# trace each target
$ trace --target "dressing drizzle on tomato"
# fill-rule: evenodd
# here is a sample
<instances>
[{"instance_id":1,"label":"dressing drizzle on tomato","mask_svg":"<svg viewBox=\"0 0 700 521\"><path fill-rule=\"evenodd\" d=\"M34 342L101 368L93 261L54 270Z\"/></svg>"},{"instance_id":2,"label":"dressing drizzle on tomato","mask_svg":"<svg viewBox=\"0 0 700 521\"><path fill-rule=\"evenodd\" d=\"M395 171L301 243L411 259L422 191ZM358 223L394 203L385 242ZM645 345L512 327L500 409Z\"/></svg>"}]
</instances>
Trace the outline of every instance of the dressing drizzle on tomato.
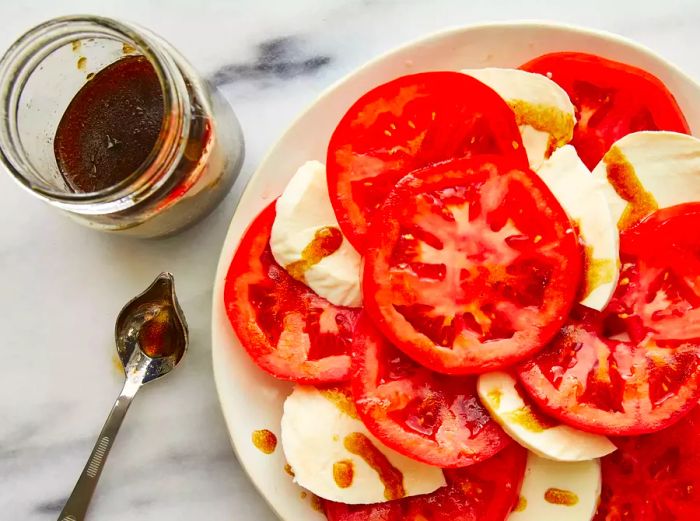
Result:
<instances>
[{"instance_id":1,"label":"dressing drizzle on tomato","mask_svg":"<svg viewBox=\"0 0 700 521\"><path fill-rule=\"evenodd\" d=\"M540 350L560 327L575 299L581 274L581 256L573 224L552 194L535 174L499 157L483 156L478 158L449 161L412 173L401 180L377 214L366 252L363 279L363 300L366 311L385 336L397 347L426 367L448 374L478 373L507 366Z\"/></svg>"},{"instance_id":2,"label":"dressing drizzle on tomato","mask_svg":"<svg viewBox=\"0 0 700 521\"><path fill-rule=\"evenodd\" d=\"M688 234L688 230L700 225L700 203L690 203L657 211L621 235L620 252L622 265L619 284L611 301L602 313L577 306L563 328L549 346L520 367L519 376L525 388L540 408L570 425L593 432L610 435L636 435L659 431L677 421L696 404L700 396L700 287L700 234Z\"/></svg>"}]
</instances>

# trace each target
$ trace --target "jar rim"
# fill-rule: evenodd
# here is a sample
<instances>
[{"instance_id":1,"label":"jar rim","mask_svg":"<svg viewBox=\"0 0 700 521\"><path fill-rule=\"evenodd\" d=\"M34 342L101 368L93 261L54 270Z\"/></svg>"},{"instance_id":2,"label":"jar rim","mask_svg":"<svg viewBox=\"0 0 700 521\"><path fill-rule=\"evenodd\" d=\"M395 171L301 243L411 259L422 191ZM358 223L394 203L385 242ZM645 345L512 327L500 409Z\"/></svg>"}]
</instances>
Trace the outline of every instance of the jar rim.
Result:
<instances>
[{"instance_id":1,"label":"jar rim","mask_svg":"<svg viewBox=\"0 0 700 521\"><path fill-rule=\"evenodd\" d=\"M61 207L82 213L109 213L122 210L136 204L165 184L173 172L179 158L184 154L190 123L188 116L190 109L186 83L173 57L163 50L163 42L157 41L147 30L133 24L105 17L86 15L73 15L54 18L32 28L19 37L0 59L0 88L4 101L0 106L0 160L16 181L32 193ZM96 192L77 192L59 191L38 184L27 178L23 171L37 171L27 159L16 126L16 120L21 92L29 78L44 59L57 49L74 41L87 38L108 38L130 44L152 64L161 86L164 106L163 120L157 141L143 163L133 172L120 182Z\"/></svg>"}]
</instances>

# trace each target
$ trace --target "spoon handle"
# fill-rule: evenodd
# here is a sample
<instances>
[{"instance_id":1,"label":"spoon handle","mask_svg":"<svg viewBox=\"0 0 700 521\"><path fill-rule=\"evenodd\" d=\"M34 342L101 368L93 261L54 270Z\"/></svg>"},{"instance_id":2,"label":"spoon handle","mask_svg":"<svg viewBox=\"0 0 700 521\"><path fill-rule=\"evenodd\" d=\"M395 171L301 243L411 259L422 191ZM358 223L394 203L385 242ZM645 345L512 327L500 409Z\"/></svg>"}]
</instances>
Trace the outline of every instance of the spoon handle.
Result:
<instances>
[{"instance_id":1,"label":"spoon handle","mask_svg":"<svg viewBox=\"0 0 700 521\"><path fill-rule=\"evenodd\" d=\"M111 411L106 421L90 456L78 480L57 521L83 521L98 481L113 443L133 398L142 383L127 379L122 390Z\"/></svg>"}]
</instances>

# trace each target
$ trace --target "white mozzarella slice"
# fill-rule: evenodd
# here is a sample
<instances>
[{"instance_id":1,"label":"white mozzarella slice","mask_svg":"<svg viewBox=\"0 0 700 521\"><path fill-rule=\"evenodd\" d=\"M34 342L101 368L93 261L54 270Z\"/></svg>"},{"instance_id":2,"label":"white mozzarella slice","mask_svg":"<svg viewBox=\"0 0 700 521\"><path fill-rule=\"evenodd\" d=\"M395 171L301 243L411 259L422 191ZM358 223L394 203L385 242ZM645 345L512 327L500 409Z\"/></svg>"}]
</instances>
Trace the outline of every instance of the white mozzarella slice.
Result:
<instances>
[{"instance_id":1,"label":"white mozzarella slice","mask_svg":"<svg viewBox=\"0 0 700 521\"><path fill-rule=\"evenodd\" d=\"M281 424L281 441L286 458L293 471L295 482L320 497L328 500L350 504L364 504L384 502L395 498L431 493L446 484L442 470L410 459L388 448L372 436L356 414L352 401L339 390L322 390L306 386L296 386L292 394L286 399ZM373 459L381 462L369 464Z\"/></svg>"},{"instance_id":2,"label":"white mozzarella slice","mask_svg":"<svg viewBox=\"0 0 700 521\"><path fill-rule=\"evenodd\" d=\"M550 154L551 139L550 134L544 131L536 129L529 125L519 125L519 129L522 141L528 157L529 164L533 170L538 170L541 166L546 157Z\"/></svg>"},{"instance_id":3,"label":"white mozzarella slice","mask_svg":"<svg viewBox=\"0 0 700 521\"><path fill-rule=\"evenodd\" d=\"M615 291L619 274L619 234L613 217L607 203L606 190L610 189L610 185L603 179L593 176L577 155L576 150L570 145L565 145L555 151L537 172L539 176L551 190L571 219L577 223L580 235L586 245L586 263L584 271L584 286L581 304L594 309L601 310L606 306Z\"/></svg>"},{"instance_id":4,"label":"white mozzarella slice","mask_svg":"<svg viewBox=\"0 0 700 521\"><path fill-rule=\"evenodd\" d=\"M543 418L532 409L529 399L521 394L516 385L516 380L510 374L503 372L492 372L478 376L477 390L482 403L489 411L492 417L519 444L542 457L560 461L580 461L598 458L613 452L617 448L607 437L582 431L560 423L553 419Z\"/></svg>"},{"instance_id":5,"label":"white mozzarella slice","mask_svg":"<svg viewBox=\"0 0 700 521\"><path fill-rule=\"evenodd\" d=\"M542 458L529 452L524 479L518 504L508 518L508 521L542 521L546 520L569 521L590 521L596 513L601 487L601 473L599 460L575 462L558 462Z\"/></svg>"},{"instance_id":6,"label":"white mozzarella slice","mask_svg":"<svg viewBox=\"0 0 700 521\"><path fill-rule=\"evenodd\" d=\"M361 256L341 233L330 200L326 179L325 166L317 161L309 161L299 168L276 203L276 216L271 230L270 245L274 259L293 276L303 282L315 292L335 305L357 307L361 306L360 279ZM342 241L338 249L327 255L317 251L323 234L336 234Z\"/></svg>"},{"instance_id":7,"label":"white mozzarella slice","mask_svg":"<svg viewBox=\"0 0 700 521\"><path fill-rule=\"evenodd\" d=\"M466 69L462 71L492 88L506 101L514 112L531 168L537 170L552 149L562 146L572 140L575 123L575 109L566 92L558 85L546 76L516 69L494 68L484 68L480 69Z\"/></svg>"},{"instance_id":8,"label":"white mozzarella slice","mask_svg":"<svg viewBox=\"0 0 700 521\"><path fill-rule=\"evenodd\" d=\"M659 131L644 131L630 134L615 142L592 173L599 179L609 181L609 186L605 193L615 221L618 227L622 230L632 225L656 208L662 208L689 202L700 201L700 140L692 136L673 132ZM633 194L632 200L628 200L618 194L627 192Z\"/></svg>"}]
</instances>

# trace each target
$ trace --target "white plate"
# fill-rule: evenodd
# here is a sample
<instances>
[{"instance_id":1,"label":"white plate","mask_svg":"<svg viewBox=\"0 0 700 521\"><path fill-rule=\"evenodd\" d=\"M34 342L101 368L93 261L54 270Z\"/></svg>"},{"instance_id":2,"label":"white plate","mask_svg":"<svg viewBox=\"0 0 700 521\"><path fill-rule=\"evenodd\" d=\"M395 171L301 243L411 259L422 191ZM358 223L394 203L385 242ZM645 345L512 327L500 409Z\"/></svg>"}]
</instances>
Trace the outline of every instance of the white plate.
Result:
<instances>
[{"instance_id":1,"label":"white plate","mask_svg":"<svg viewBox=\"0 0 700 521\"><path fill-rule=\"evenodd\" d=\"M289 128L269 152L249 182L230 225L220 258L214 288L212 330L214 376L223 412L238 459L256 486L282 520L289 521L324 520L325 516L312 510L308 496L302 499L302 491L284 471L285 460L280 445L273 455L265 455L252 445L251 433L259 429L267 429L278 435L283 402L291 387L270 377L251 362L230 328L223 303L224 277L241 236L253 218L271 201L279 195L298 166L310 159L325 161L327 143L337 123L350 105L367 90L402 75L431 70L455 70L488 66L515 67L541 54L557 51L581 51L597 54L641 67L659 77L675 95L692 129L700 130L700 86L671 64L642 46L615 35L556 24L532 22L486 24L452 29L415 41L375 59L326 90Z\"/></svg>"}]
</instances>

